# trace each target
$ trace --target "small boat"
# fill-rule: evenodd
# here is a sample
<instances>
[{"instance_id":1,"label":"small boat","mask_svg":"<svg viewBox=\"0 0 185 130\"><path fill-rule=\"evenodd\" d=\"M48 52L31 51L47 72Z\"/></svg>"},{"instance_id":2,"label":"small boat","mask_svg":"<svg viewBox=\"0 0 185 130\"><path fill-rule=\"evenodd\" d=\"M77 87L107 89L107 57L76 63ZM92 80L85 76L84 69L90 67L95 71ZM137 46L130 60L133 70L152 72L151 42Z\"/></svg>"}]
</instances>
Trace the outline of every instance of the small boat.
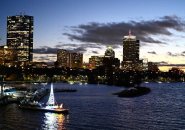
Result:
<instances>
[{"instance_id":1,"label":"small boat","mask_svg":"<svg viewBox=\"0 0 185 130\"><path fill-rule=\"evenodd\" d=\"M63 108L63 104L59 105L56 105L56 104L53 91L53 84L51 84L50 95L47 103L45 107L43 104L42 104L36 101L31 102L23 103L19 105L19 108L33 110L35 110L49 112L60 113L64 114L68 114L68 111L70 110Z\"/></svg>"}]
</instances>

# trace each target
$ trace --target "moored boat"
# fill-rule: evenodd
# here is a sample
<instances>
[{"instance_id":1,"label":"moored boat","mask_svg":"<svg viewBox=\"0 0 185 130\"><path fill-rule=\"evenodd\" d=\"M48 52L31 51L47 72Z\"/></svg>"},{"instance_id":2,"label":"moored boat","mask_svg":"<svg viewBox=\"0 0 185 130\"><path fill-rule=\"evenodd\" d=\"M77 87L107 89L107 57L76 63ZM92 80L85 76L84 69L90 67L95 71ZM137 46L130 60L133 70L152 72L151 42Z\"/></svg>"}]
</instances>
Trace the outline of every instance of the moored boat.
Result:
<instances>
[{"instance_id":1,"label":"moored boat","mask_svg":"<svg viewBox=\"0 0 185 130\"><path fill-rule=\"evenodd\" d=\"M59 105L56 104L53 91L53 84L51 84L50 95L47 103L45 107L43 104L42 104L36 101L32 102L28 102L20 104L19 107L19 108L33 110L37 110L41 111L50 112L59 113L68 114L69 110L64 108L63 109L63 104Z\"/></svg>"}]
</instances>

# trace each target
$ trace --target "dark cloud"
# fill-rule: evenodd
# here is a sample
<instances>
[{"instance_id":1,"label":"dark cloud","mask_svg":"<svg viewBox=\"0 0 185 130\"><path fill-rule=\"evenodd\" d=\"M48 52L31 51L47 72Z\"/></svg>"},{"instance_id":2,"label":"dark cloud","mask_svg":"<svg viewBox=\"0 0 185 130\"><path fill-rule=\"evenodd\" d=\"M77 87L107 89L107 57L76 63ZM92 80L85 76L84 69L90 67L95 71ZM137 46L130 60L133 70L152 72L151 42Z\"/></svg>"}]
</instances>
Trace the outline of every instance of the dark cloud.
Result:
<instances>
[{"instance_id":1,"label":"dark cloud","mask_svg":"<svg viewBox=\"0 0 185 130\"><path fill-rule=\"evenodd\" d=\"M154 51L152 51L147 53L156 55L157 53Z\"/></svg>"},{"instance_id":2,"label":"dark cloud","mask_svg":"<svg viewBox=\"0 0 185 130\"><path fill-rule=\"evenodd\" d=\"M181 54L181 56L185 56L185 52L184 50Z\"/></svg>"},{"instance_id":3,"label":"dark cloud","mask_svg":"<svg viewBox=\"0 0 185 130\"><path fill-rule=\"evenodd\" d=\"M98 51L92 51L92 53L97 54L99 54Z\"/></svg>"},{"instance_id":4,"label":"dark cloud","mask_svg":"<svg viewBox=\"0 0 185 130\"><path fill-rule=\"evenodd\" d=\"M167 52L168 55L173 57L182 56L184 57L185 55L185 51L184 51L180 53L177 53Z\"/></svg>"},{"instance_id":5,"label":"dark cloud","mask_svg":"<svg viewBox=\"0 0 185 130\"><path fill-rule=\"evenodd\" d=\"M54 47L58 48L62 48L73 47L78 47L80 45L76 44L70 44L72 43L66 44L59 42L59 44Z\"/></svg>"},{"instance_id":6,"label":"dark cloud","mask_svg":"<svg viewBox=\"0 0 185 130\"><path fill-rule=\"evenodd\" d=\"M103 46L98 44L91 43L87 43L73 44L71 43L67 44L63 44L62 42L58 42L60 43L54 47L58 50L59 49L64 49L69 50L73 52L85 53L88 49L94 50L97 49L102 49ZM116 45L114 46L113 47L113 48L117 48L120 46Z\"/></svg>"},{"instance_id":7,"label":"dark cloud","mask_svg":"<svg viewBox=\"0 0 185 130\"><path fill-rule=\"evenodd\" d=\"M87 50L83 47L77 47L79 48L70 49L71 52L74 52L83 53Z\"/></svg>"},{"instance_id":8,"label":"dark cloud","mask_svg":"<svg viewBox=\"0 0 185 130\"><path fill-rule=\"evenodd\" d=\"M176 57L180 55L176 53L174 54L170 52L167 52L168 55L174 57Z\"/></svg>"},{"instance_id":9,"label":"dark cloud","mask_svg":"<svg viewBox=\"0 0 185 130\"><path fill-rule=\"evenodd\" d=\"M58 49L59 48L52 48L47 46L43 46L39 48L35 48L33 51L33 53L40 54L56 54Z\"/></svg>"},{"instance_id":10,"label":"dark cloud","mask_svg":"<svg viewBox=\"0 0 185 130\"><path fill-rule=\"evenodd\" d=\"M87 48L91 48L100 49L103 47L98 45L99 44L87 43L74 44L70 43L67 44L65 43L66 44L59 42L59 44L54 47L59 48L64 48L62 49L67 48L65 49L69 48L68 49L72 48L76 48L83 47L84 49ZM118 45L115 45L115 49L116 47Z\"/></svg>"},{"instance_id":11,"label":"dark cloud","mask_svg":"<svg viewBox=\"0 0 185 130\"><path fill-rule=\"evenodd\" d=\"M70 44L66 45L64 43L64 46L61 45L63 47L59 47L60 45L57 45L53 48L47 46L43 46L39 48L35 48L33 51L33 53L38 54L57 54L57 50L61 49L65 49L71 51L72 52L83 53L87 51L86 49L88 49L86 48L90 46L88 46L82 45L81 47L78 45L74 44ZM96 48L98 48L97 46ZM51 57L50 55L49 57Z\"/></svg>"},{"instance_id":12,"label":"dark cloud","mask_svg":"<svg viewBox=\"0 0 185 130\"><path fill-rule=\"evenodd\" d=\"M62 33L65 35L69 37L69 39L73 40L77 40L83 42L96 43L100 43L106 45L121 45L123 36L128 34L128 30L133 30L133 34L137 36L138 39L145 43L167 44L166 43L154 38L153 37L153 36L158 35L167 35L169 36L173 34L168 30L171 29L178 31L185 31L184 27L185 25L181 18L180 18L176 16L165 16L156 20L152 20L144 21L145 20L137 21L133 21L117 23L105 23L105 24L93 22L92 23L84 24L78 26L74 26L70 28L73 32L74 33Z\"/></svg>"}]
</instances>

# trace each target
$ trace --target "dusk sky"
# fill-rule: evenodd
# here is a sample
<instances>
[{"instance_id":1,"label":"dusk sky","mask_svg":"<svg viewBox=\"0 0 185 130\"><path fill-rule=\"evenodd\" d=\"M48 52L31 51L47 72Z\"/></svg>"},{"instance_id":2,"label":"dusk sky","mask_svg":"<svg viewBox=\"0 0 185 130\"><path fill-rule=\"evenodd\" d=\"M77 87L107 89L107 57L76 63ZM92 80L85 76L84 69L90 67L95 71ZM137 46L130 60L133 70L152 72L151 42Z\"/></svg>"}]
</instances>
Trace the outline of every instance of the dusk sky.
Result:
<instances>
[{"instance_id":1,"label":"dusk sky","mask_svg":"<svg viewBox=\"0 0 185 130\"><path fill-rule=\"evenodd\" d=\"M93 55L104 55L107 46L111 45L114 49L117 57L122 61L122 57L123 53L122 48L122 39L124 35L128 35L128 31L132 29L132 34L135 35L140 42L140 59L146 58L150 61L168 64L185 64L185 8L184 10L185 1L181 0L131 0L133 1L127 0L1 0L0 3L1 7L0 16L0 45L6 45L6 28L7 16L20 15L20 11L27 15L34 16L34 61L56 61L56 49L68 49L84 53L84 62L88 62L88 58Z\"/></svg>"}]
</instances>

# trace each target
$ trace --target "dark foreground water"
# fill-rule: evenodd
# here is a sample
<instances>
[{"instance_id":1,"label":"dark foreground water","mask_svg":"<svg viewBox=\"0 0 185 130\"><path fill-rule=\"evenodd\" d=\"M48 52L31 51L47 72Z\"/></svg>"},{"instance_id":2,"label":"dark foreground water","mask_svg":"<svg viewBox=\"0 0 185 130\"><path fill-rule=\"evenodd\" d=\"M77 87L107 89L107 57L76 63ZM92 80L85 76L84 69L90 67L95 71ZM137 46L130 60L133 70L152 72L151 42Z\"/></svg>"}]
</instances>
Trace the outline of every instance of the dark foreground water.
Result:
<instances>
[{"instance_id":1,"label":"dark foreground water","mask_svg":"<svg viewBox=\"0 0 185 130\"><path fill-rule=\"evenodd\" d=\"M5 106L0 106L0 130L60 130L64 129L71 130L93 130L91 129L100 130L102 129L107 130L176 130L180 130L185 129L185 84L181 83L161 83L163 84L153 83L144 84L142 85L150 87L152 91L148 94L143 96L132 98L119 98L111 93L119 91L124 88L106 86L104 85L73 85L65 84L59 83L61 84L54 84L54 88L66 87L75 88L79 91L72 93L55 93L55 96L58 103L64 103L64 106L70 109L70 113L66 116L61 114L48 113L33 111L23 110L19 109L16 104L12 104ZM48 95L41 101L46 102L48 97Z\"/></svg>"}]
</instances>

